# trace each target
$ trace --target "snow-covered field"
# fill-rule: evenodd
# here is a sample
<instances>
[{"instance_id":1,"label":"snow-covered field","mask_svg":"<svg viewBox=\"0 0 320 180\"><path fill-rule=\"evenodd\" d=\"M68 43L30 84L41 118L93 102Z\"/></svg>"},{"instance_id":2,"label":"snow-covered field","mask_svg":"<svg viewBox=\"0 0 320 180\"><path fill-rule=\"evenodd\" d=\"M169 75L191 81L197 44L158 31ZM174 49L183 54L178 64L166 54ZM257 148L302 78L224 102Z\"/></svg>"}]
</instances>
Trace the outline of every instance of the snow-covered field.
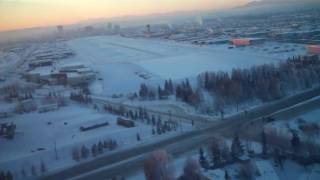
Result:
<instances>
[{"instance_id":1,"label":"snow-covered field","mask_svg":"<svg viewBox=\"0 0 320 180\"><path fill-rule=\"evenodd\" d=\"M92 87L94 93L104 95L109 95L121 93L135 92L138 90L141 83L145 83L157 85L164 80L170 78L174 80L178 80L186 78L194 78L200 73L207 71L229 71L233 68L243 68L258 64L269 63L277 63L278 61L287 58L272 54L267 54L259 55L251 50L244 50L240 53L238 49L223 49L212 46L200 46L189 44L184 44L170 41L155 39L138 39L126 38L118 36L98 36L72 40L67 42L70 48L75 51L76 56L68 60L73 61L82 62L87 64L100 73L101 82Z\"/></svg>"},{"instance_id":2,"label":"snow-covered field","mask_svg":"<svg viewBox=\"0 0 320 180\"><path fill-rule=\"evenodd\" d=\"M3 122L11 122L15 123L17 127L16 131L16 135L13 140L0 139L0 154L7 154L4 156L0 156L0 169L4 170L9 169L14 172L16 177L21 176L21 170L24 169L29 173L32 165L39 167L42 160L49 170L65 167L77 163L72 158L71 153L74 146L79 148L83 145L89 148L95 143L110 139L116 140L118 144L118 149L128 148L151 142L165 138L171 137L180 133L180 131L175 131L160 135L152 135L152 126L141 122L136 122L136 127L130 128L123 127L116 124L116 116L107 113L99 112L89 107L72 104L69 106L60 108L59 110L45 113L37 113L37 112L20 115L15 115L7 119L0 120ZM108 126L84 132L79 131L79 127L91 124L101 123L103 122L109 122ZM191 125L183 125L184 132L192 129ZM58 160L55 159L55 143L57 148ZM141 141L137 141L137 132L140 135Z\"/></svg>"},{"instance_id":3,"label":"snow-covered field","mask_svg":"<svg viewBox=\"0 0 320 180\"><path fill-rule=\"evenodd\" d=\"M269 123L265 126L268 128L274 128L284 133L291 134L292 131L298 132L300 136L306 138L311 136L312 137L319 142L318 139L320 132L320 109L315 109L317 110L310 111L298 116L297 117L283 120L278 120L274 122L270 123Z\"/></svg>"}]
</instances>

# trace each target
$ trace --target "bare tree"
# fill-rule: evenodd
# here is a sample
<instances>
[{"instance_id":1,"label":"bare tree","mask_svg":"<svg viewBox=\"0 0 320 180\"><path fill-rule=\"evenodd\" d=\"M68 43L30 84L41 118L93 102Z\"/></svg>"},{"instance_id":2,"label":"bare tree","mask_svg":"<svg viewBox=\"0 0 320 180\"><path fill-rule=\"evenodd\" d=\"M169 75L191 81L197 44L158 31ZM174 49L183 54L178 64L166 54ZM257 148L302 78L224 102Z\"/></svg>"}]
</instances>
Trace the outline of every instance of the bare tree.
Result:
<instances>
[{"instance_id":1,"label":"bare tree","mask_svg":"<svg viewBox=\"0 0 320 180\"><path fill-rule=\"evenodd\" d=\"M174 167L170 164L171 159L170 155L164 150L158 150L151 153L151 154L146 160L144 164L144 171L146 179L147 180L172 180L175 178L174 171Z\"/></svg>"}]
</instances>

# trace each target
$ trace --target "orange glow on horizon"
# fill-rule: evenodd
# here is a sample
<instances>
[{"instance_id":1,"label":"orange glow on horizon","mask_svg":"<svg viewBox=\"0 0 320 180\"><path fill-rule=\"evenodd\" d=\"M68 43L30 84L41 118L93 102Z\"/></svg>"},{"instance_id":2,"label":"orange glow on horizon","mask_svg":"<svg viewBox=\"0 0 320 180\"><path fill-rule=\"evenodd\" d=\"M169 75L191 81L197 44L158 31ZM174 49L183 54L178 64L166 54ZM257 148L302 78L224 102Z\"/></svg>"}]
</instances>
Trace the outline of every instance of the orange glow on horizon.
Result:
<instances>
[{"instance_id":1,"label":"orange glow on horizon","mask_svg":"<svg viewBox=\"0 0 320 180\"><path fill-rule=\"evenodd\" d=\"M247 2L249 0L0 0L0 31L43 26L51 26L61 24L70 24L85 20L96 18L107 18L131 15L145 15L155 13L161 13L178 11L211 10L233 7Z\"/></svg>"}]
</instances>

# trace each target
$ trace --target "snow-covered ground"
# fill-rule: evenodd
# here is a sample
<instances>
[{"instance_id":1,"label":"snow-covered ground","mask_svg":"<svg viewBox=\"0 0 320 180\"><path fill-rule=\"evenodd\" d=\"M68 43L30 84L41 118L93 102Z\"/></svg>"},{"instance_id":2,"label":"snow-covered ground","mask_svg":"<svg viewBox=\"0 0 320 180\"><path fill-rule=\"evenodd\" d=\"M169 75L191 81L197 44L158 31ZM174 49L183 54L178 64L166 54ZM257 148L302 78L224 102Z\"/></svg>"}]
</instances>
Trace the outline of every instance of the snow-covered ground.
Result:
<instances>
[{"instance_id":1,"label":"snow-covered ground","mask_svg":"<svg viewBox=\"0 0 320 180\"><path fill-rule=\"evenodd\" d=\"M283 164L283 168L276 164L272 158L269 159L254 158L250 159L253 170L254 179L263 180L318 180L320 176L320 167L318 164L304 167L291 160L285 160ZM247 162L237 162L218 169L212 170L208 170L202 169L202 174L211 179L216 180L225 180L225 171L228 171L229 176L233 179L239 179L238 175L241 169L242 164L244 164ZM182 175L185 163L187 159L191 158L197 160L199 159L199 153L198 149L193 149L177 157L173 157L173 159L170 163L170 166L175 170L175 176L178 177ZM128 180L141 180L146 178L142 169L129 173L127 177ZM250 143L252 149L257 153L261 153L262 149L260 144L254 143ZM226 143L230 145L231 141L229 139ZM206 158L210 161L210 157L206 154Z\"/></svg>"},{"instance_id":2,"label":"snow-covered ground","mask_svg":"<svg viewBox=\"0 0 320 180\"><path fill-rule=\"evenodd\" d=\"M140 39L126 38L118 36L99 36L93 37L75 39L67 42L70 48L75 52L76 56L69 59L69 61L83 62L89 65L94 69L99 72L100 82L94 84L92 88L94 93L104 95L109 95L122 93L137 92L141 83L145 83L157 85L165 79L170 79L177 80L187 78L194 78L199 74L206 71L229 71L233 68L243 68L258 64L269 63L276 63L280 60L286 59L293 52L285 52L286 56L280 56L276 54L271 54L265 53L262 55L255 53L256 49L247 50L229 49L225 47L211 46L200 46L189 44L185 44L171 41L155 39ZM297 54L306 52L297 48ZM247 48L256 48L254 46Z\"/></svg>"},{"instance_id":3,"label":"snow-covered ground","mask_svg":"<svg viewBox=\"0 0 320 180\"><path fill-rule=\"evenodd\" d=\"M175 131L160 135L152 135L152 125L148 125L140 121L136 122L136 127L128 128L123 127L116 124L116 116L106 113L96 111L92 108L75 104L69 106L60 108L59 110L45 113L40 113L36 112L20 115L16 115L6 119L1 119L1 122L11 122L15 123L17 127L16 131L16 135L13 140L6 140L0 137L0 169L4 170L9 169L15 173L17 177L21 176L21 170L24 169L29 173L32 165L39 167L41 161L44 162L49 170L65 167L76 163L72 158L71 153L74 146L79 148L84 145L91 149L92 144L109 139L117 140L119 146L117 149L129 148L134 146L138 146L142 144L156 141L165 138L171 137L182 132ZM101 123L103 122L109 122L108 126L84 132L79 131L79 127L91 124ZM192 125L182 124L183 130L188 131L192 129ZM58 160L55 159L55 153L54 149L56 143ZM137 132L140 136L142 141L137 141Z\"/></svg>"},{"instance_id":4,"label":"snow-covered ground","mask_svg":"<svg viewBox=\"0 0 320 180\"><path fill-rule=\"evenodd\" d=\"M317 110L310 111L296 117L288 119L280 120L274 121L276 122L268 123L265 128L273 128L278 129L278 130L288 134L291 134L292 130L298 132L300 136L307 138L308 137L312 137L319 142L318 139L320 132L320 124L319 120L320 114L320 109L315 109ZM307 130L303 130L303 126L304 127L308 125Z\"/></svg>"}]
</instances>

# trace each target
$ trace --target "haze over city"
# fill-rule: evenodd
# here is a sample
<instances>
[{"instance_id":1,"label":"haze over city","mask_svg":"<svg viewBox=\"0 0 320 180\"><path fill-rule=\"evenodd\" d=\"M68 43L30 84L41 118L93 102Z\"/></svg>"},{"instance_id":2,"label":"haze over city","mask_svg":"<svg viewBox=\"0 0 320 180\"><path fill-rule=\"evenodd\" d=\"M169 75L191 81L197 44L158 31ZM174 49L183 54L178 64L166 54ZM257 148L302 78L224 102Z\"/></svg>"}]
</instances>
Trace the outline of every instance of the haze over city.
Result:
<instances>
[{"instance_id":1,"label":"haze over city","mask_svg":"<svg viewBox=\"0 0 320 180\"><path fill-rule=\"evenodd\" d=\"M129 16L144 15L158 13L163 13L179 11L192 11L215 10L229 8L245 4L250 0L113 0L52 0L0 0L0 31L51 25L75 23L79 21L97 18L106 18L122 16Z\"/></svg>"}]
</instances>

